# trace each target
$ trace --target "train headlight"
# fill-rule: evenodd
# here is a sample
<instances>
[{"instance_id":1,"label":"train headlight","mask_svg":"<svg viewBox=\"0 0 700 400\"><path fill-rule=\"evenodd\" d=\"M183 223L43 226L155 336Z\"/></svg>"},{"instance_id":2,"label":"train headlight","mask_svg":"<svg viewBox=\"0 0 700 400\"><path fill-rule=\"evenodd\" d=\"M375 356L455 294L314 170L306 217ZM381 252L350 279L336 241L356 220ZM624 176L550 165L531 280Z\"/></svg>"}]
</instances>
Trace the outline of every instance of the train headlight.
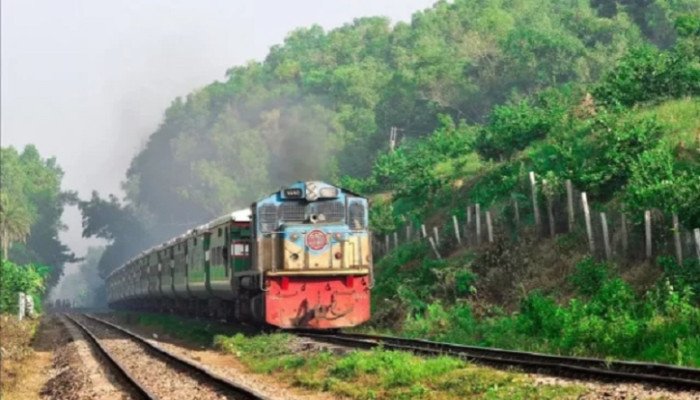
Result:
<instances>
[{"instance_id":1,"label":"train headlight","mask_svg":"<svg viewBox=\"0 0 700 400\"><path fill-rule=\"evenodd\" d=\"M334 198L338 196L338 189L334 187L324 187L319 190L319 197L324 198Z\"/></svg>"}]
</instances>

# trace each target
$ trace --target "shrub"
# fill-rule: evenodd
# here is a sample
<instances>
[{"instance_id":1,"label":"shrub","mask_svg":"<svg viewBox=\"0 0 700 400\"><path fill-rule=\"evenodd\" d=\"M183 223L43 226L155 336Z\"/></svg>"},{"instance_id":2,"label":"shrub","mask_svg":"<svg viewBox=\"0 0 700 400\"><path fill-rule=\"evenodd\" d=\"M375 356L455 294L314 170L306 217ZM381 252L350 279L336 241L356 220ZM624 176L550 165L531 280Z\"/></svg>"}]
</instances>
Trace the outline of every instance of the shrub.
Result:
<instances>
[{"instance_id":1,"label":"shrub","mask_svg":"<svg viewBox=\"0 0 700 400\"><path fill-rule=\"evenodd\" d=\"M580 294L587 296L591 296L599 291L609 277L610 266L606 263L598 263L592 257L587 257L576 265L576 271L570 278L570 280Z\"/></svg>"},{"instance_id":2,"label":"shrub","mask_svg":"<svg viewBox=\"0 0 700 400\"><path fill-rule=\"evenodd\" d=\"M17 265L8 260L2 260L0 279L0 313L17 313L19 292L23 292L33 297L36 312L41 312L42 295L45 289L45 281L50 271L49 267L33 265Z\"/></svg>"},{"instance_id":3,"label":"shrub","mask_svg":"<svg viewBox=\"0 0 700 400\"><path fill-rule=\"evenodd\" d=\"M696 205L700 204L700 174L692 166L688 166L676 161L671 151L663 145L653 149L646 151L637 157L630 165L631 175L630 180L625 190L625 204L631 214L642 215L644 210L653 208L660 209L666 212L674 212L678 214L682 222L689 226L700 226L700 208Z\"/></svg>"},{"instance_id":4,"label":"shrub","mask_svg":"<svg viewBox=\"0 0 700 400\"><path fill-rule=\"evenodd\" d=\"M692 60L692 55L678 49L674 51L661 51L650 45L643 45L633 49L621 59L617 65L603 80L596 88L594 92L596 98L607 104L629 106L642 102L667 98L676 98L688 95L695 95L700 94L700 70Z\"/></svg>"}]
</instances>

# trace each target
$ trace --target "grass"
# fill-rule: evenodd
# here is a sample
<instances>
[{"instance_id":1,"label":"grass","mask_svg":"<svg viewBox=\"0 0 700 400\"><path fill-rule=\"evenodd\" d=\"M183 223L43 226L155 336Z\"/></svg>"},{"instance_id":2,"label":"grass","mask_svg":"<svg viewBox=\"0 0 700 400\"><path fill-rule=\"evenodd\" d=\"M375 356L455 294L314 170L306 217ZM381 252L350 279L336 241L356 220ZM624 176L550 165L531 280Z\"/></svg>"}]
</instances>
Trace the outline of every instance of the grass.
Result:
<instances>
[{"instance_id":1,"label":"grass","mask_svg":"<svg viewBox=\"0 0 700 400\"><path fill-rule=\"evenodd\" d=\"M119 317L118 318L127 323L137 325L148 328L161 335L165 335L192 343L201 346L212 346L215 334L232 334L236 331L231 326L209 321L201 321L183 318L171 315L143 313L119 312L115 314Z\"/></svg>"},{"instance_id":2,"label":"grass","mask_svg":"<svg viewBox=\"0 0 700 400\"><path fill-rule=\"evenodd\" d=\"M673 147L683 143L686 148L692 148L696 147L700 151L700 121L697 116L700 115L700 98L689 98L670 100L649 108L641 113L642 116L648 116L655 115L669 130L669 134L665 136L664 141Z\"/></svg>"},{"instance_id":3,"label":"grass","mask_svg":"<svg viewBox=\"0 0 700 400\"><path fill-rule=\"evenodd\" d=\"M218 347L237 356L254 372L276 375L306 389L325 391L355 399L453 399L476 398L499 399L551 399L576 398L585 392L584 388L576 386L537 385L524 375L476 366L452 357L423 358L405 352L376 349L369 351L353 351L343 355L334 355L328 352L295 352L293 336L285 334L273 334L248 337L239 334L234 336L217 336L215 342Z\"/></svg>"},{"instance_id":4,"label":"grass","mask_svg":"<svg viewBox=\"0 0 700 400\"><path fill-rule=\"evenodd\" d=\"M203 323L194 324L192 320L166 315L122 313L120 317L158 332L167 332L170 336L202 345L213 345L220 350L232 354L254 373L271 375L304 389L325 392L354 399L455 399L474 398L497 399L574 399L586 392L585 388L577 386L537 385L525 375L477 366L452 357L424 358L403 352L375 349L371 351L354 351L340 356L326 351L302 351L293 335L283 333L261 334L247 336L241 333L231 334L232 329L221 324Z\"/></svg>"},{"instance_id":5,"label":"grass","mask_svg":"<svg viewBox=\"0 0 700 400\"><path fill-rule=\"evenodd\" d=\"M14 315L0 314L0 398L14 399L25 398L26 392L27 380L37 373L32 368L36 366L35 353L31 346L39 325L39 320L25 319L19 322Z\"/></svg>"}]
</instances>

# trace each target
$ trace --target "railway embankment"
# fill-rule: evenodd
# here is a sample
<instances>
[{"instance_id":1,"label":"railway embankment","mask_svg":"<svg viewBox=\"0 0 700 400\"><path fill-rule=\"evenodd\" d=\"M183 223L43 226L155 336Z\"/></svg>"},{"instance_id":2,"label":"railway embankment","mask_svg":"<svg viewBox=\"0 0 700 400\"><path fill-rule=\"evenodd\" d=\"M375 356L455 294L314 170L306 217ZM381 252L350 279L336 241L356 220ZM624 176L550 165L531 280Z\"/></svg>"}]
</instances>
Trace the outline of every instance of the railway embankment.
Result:
<instances>
[{"instance_id":1,"label":"railway embankment","mask_svg":"<svg viewBox=\"0 0 700 400\"><path fill-rule=\"evenodd\" d=\"M696 394L630 383L604 383L566 378L557 378L542 374L497 369L472 363L455 357L421 357L408 352L377 348L369 351L340 346L334 346L289 334L248 331L234 331L230 326L209 321L196 321L168 316L118 314L113 320L126 324L132 329L187 357L197 359L211 367L254 382L260 387L284 391L286 398L347 398L355 399L376 398L382 399L401 398L440 398L451 399L475 397L518 399L534 398L551 399L581 398L586 399L611 398L665 398L692 399Z\"/></svg>"}]
</instances>

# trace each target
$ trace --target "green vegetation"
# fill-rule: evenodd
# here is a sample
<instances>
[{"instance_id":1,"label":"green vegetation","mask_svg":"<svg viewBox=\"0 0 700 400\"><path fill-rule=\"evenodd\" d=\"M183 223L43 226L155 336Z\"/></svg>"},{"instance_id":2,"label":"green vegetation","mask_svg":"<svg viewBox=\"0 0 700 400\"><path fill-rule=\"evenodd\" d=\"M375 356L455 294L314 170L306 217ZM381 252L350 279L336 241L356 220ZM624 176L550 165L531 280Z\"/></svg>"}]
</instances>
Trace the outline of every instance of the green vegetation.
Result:
<instances>
[{"instance_id":1,"label":"green vegetation","mask_svg":"<svg viewBox=\"0 0 700 400\"><path fill-rule=\"evenodd\" d=\"M370 351L355 351L340 355L323 350L301 350L297 337L282 333L247 335L232 332L231 325L198 322L194 325L191 320L168 315L120 313L119 318L124 322L148 328L149 332L157 332L160 337L171 337L202 346L214 346L220 350L234 355L253 372L273 376L283 379L300 388L315 391L324 391L357 399L431 398L458 399L469 397L496 399L573 399L586 392L585 388L576 386L534 385L531 379L523 375L481 367L451 357L423 358L402 352L377 349Z\"/></svg>"},{"instance_id":2,"label":"green vegetation","mask_svg":"<svg viewBox=\"0 0 700 400\"><path fill-rule=\"evenodd\" d=\"M447 260L432 260L426 256L428 250L423 244L404 245L381 261L378 266L377 286L373 293L374 326L378 329L390 328L407 336L453 342L554 353L645 360L700 367L700 310L697 294L700 287L700 265L692 260L680 267L671 257L659 260L665 271L655 287L643 293L635 293L631 286L620 278L614 266L585 258L575 264L573 273L559 284L552 278L559 291L548 294L536 291L523 295L513 313L479 298L480 290L487 288L489 278L478 265L482 260L469 254ZM517 264L491 268L498 274L507 274L510 268L518 269ZM573 293L565 303L557 302L556 293ZM495 282L503 289L501 295L506 296L508 283Z\"/></svg>"},{"instance_id":3,"label":"green vegetation","mask_svg":"<svg viewBox=\"0 0 700 400\"><path fill-rule=\"evenodd\" d=\"M36 311L41 312L42 296L46 287L46 280L50 273L50 269L44 266L26 265L17 265L8 260L2 260L0 279L0 313L16 313L18 307L19 293L22 292L32 297L34 301Z\"/></svg>"},{"instance_id":4,"label":"green vegetation","mask_svg":"<svg viewBox=\"0 0 700 400\"><path fill-rule=\"evenodd\" d=\"M11 260L19 264L38 264L51 266L46 284L50 287L57 282L62 273L64 263L75 261L74 257L58 238L59 231L64 229L60 219L65 205L74 200L74 194L61 192L60 186L63 173L53 158L43 159L34 146L28 145L20 153L14 147L2 148L0 156L0 235L2 239L2 258Z\"/></svg>"},{"instance_id":5,"label":"green vegetation","mask_svg":"<svg viewBox=\"0 0 700 400\"><path fill-rule=\"evenodd\" d=\"M661 282L658 287L642 296L635 295L630 286L618 278L604 279L604 266L593 266L585 260L572 278L581 293L564 305L558 305L555 298L535 292L522 299L519 311L511 315L495 312L485 318L475 319L469 306L463 303L446 308L439 303L432 303L424 314L409 317L404 327L404 333L409 336L428 337L443 340L554 353L644 360L700 367L700 309L693 300L693 292L687 285L677 289L666 280Z\"/></svg>"},{"instance_id":6,"label":"green vegetation","mask_svg":"<svg viewBox=\"0 0 700 400\"><path fill-rule=\"evenodd\" d=\"M560 193L567 178L595 204L627 211L633 223L646 208L677 214L686 229L700 226L700 17L700 1L458 0L415 13L410 23L391 24L383 18L363 18L327 33L317 26L292 32L282 45L273 47L265 60L229 69L227 77L172 103L161 125L131 165L126 181L127 204L97 196L83 204L87 233L114 240L100 264L103 275L121 263L133 237L140 243L172 236L193 220L204 220L250 202L260 194L296 179L328 179L373 197L370 223L377 233L392 232L405 221L444 222L451 215L462 216L467 201L496 209L529 195L522 183L531 169L549 181L548 193ZM603 265L585 259L584 238L577 231L550 241L499 242L475 252L458 251L436 261L425 244L404 245L378 262L373 302L373 327L439 339L565 353L643 359L698 366L698 284L696 263L680 266L667 259L643 265ZM288 371L308 361L285 356L259 368ZM336 374L350 377L363 366L318 371L321 386ZM397 126L401 137L394 152L388 152L387 132ZM240 338L222 343L245 355L248 338Z\"/></svg>"},{"instance_id":7,"label":"green vegetation","mask_svg":"<svg viewBox=\"0 0 700 400\"><path fill-rule=\"evenodd\" d=\"M162 314L134 313L128 312L119 312L116 316L126 323L138 325L152 329L162 336L168 336L187 341L202 346L211 346L214 340L214 336L218 334L225 335L232 335L236 331L228 324L221 324L213 322L196 321L190 320L172 315Z\"/></svg>"},{"instance_id":8,"label":"green vegetation","mask_svg":"<svg viewBox=\"0 0 700 400\"><path fill-rule=\"evenodd\" d=\"M84 234L110 238L114 249L107 248L101 267L103 276L140 247L171 237L186 227L248 204L262 194L299 179L322 179L338 182L363 192L392 193L393 203L376 209L385 217L374 217L377 230L389 230L396 221L392 214L417 218L436 207L448 207L455 190L474 190L473 194L491 202L508 190L521 160L555 132L561 133L554 168L566 170L595 150L576 152L576 159L567 159L566 144L573 139L580 149L597 142L592 137L618 127L624 129L624 144L595 159L581 181L599 189L599 193L625 183L629 170L616 171L609 177L595 167L612 160L623 169L639 149L655 147L653 141L639 145L633 141L661 134L650 116L637 131L634 117L617 109L644 101L658 101L692 94L697 92L696 19L700 6L698 0L633 2L624 0L613 2L570 0L461 0L437 2L433 7L414 13L410 22L393 24L381 17L362 18L327 32L317 25L292 31L283 43L272 47L265 59L228 69L226 79L174 100L143 150L133 159L125 181L126 204L97 196L85 203L88 226ZM389 155L387 135L392 126L400 129L398 149ZM590 109L575 110L587 92L593 93ZM543 162L550 158L545 147L531 162ZM600 121L584 116L591 110L600 113ZM621 138L608 134L608 144Z\"/></svg>"},{"instance_id":9,"label":"green vegetation","mask_svg":"<svg viewBox=\"0 0 700 400\"><path fill-rule=\"evenodd\" d=\"M516 374L475 366L451 357L423 358L404 352L375 349L371 351L355 351L339 356L326 352L291 352L294 342L293 336L285 334L260 335L250 338L239 334L231 337L216 336L216 345L223 350L233 353L255 372L280 376L303 388L326 391L356 399L395 399L432 398L459 399L471 397L481 397L493 399L522 399L537 398L546 399L575 398L586 391L577 386L533 385L530 379Z\"/></svg>"}]
</instances>

